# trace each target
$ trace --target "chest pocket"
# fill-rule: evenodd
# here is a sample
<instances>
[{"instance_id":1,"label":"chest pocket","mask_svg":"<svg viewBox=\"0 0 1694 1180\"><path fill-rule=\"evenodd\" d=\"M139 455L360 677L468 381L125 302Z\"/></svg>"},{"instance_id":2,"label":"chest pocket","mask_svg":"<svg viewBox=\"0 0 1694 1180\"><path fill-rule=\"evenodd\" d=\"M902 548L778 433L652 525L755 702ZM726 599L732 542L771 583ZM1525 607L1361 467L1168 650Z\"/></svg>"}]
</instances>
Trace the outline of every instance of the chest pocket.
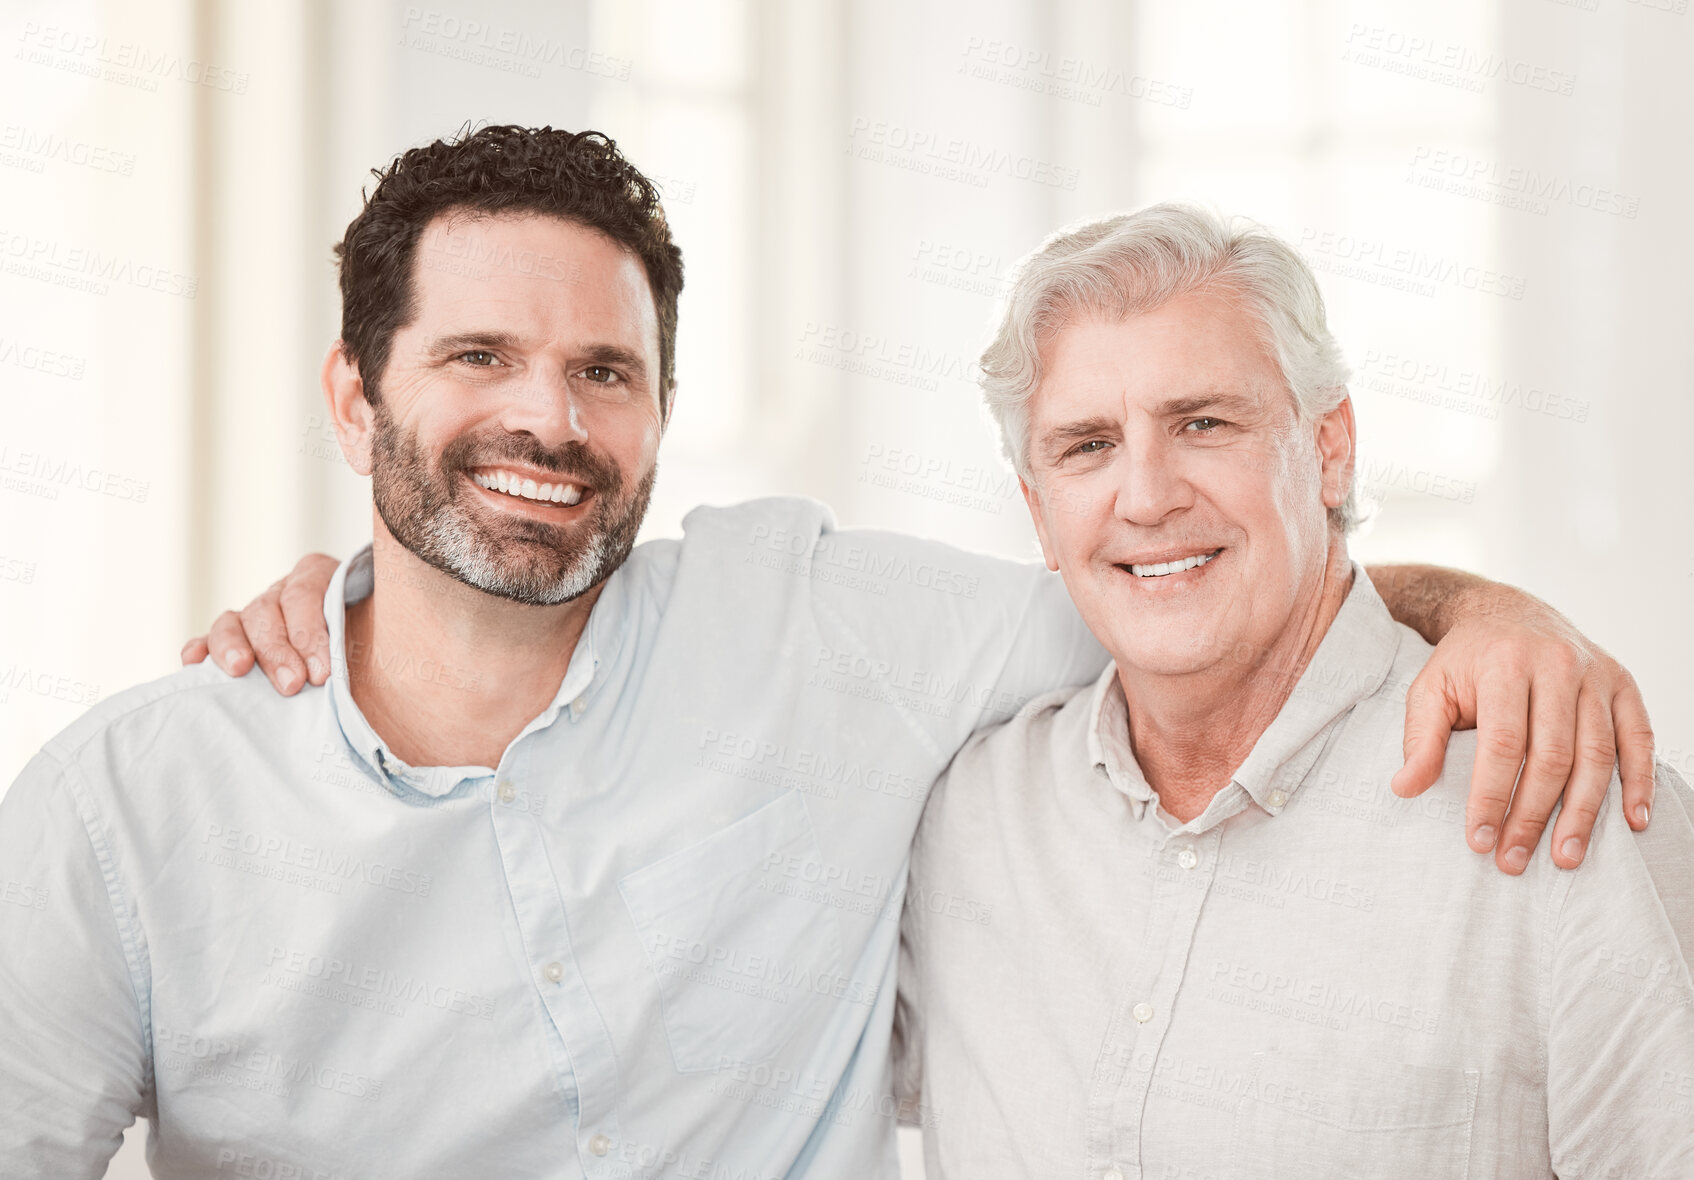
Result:
<instances>
[{"instance_id":1,"label":"chest pocket","mask_svg":"<svg viewBox=\"0 0 1694 1180\"><path fill-rule=\"evenodd\" d=\"M1254 1082L1242 1096L1233 1124L1231 1176L1244 1180L1296 1176L1306 1180L1356 1180L1363 1177L1415 1174L1423 1180L1457 1180L1468 1174L1472 1125L1480 1076L1478 1069L1417 1066L1345 1055L1271 1050L1254 1053Z\"/></svg>"},{"instance_id":2,"label":"chest pocket","mask_svg":"<svg viewBox=\"0 0 1694 1180\"><path fill-rule=\"evenodd\" d=\"M699 1071L768 1062L819 1027L844 991L840 925L832 907L793 882L826 880L815 832L800 792L791 790L725 829L620 878L619 889L657 978L667 1036L678 1071Z\"/></svg>"}]
</instances>

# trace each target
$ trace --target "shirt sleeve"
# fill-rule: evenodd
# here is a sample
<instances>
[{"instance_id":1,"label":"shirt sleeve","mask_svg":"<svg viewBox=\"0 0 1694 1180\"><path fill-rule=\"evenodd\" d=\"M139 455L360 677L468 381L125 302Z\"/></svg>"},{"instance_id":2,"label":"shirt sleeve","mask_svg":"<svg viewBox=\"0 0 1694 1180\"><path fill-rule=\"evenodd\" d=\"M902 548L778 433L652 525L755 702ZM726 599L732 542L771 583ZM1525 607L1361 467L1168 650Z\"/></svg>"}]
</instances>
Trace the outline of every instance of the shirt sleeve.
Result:
<instances>
[{"instance_id":1,"label":"shirt sleeve","mask_svg":"<svg viewBox=\"0 0 1694 1180\"><path fill-rule=\"evenodd\" d=\"M1551 1160L1559 1175L1694 1176L1694 988L1689 955L1694 941L1694 830L1687 806L1688 788L1666 769L1661 772L1653 822L1647 834L1637 836L1624 824L1615 782L1582 868L1574 872L1555 926L1549 973L1547 1091Z\"/></svg>"},{"instance_id":2,"label":"shirt sleeve","mask_svg":"<svg viewBox=\"0 0 1694 1180\"><path fill-rule=\"evenodd\" d=\"M940 542L872 530L835 530L825 517L813 553L813 583L825 630L856 633L860 645L891 671L923 686L945 685L944 694L966 707L971 724L956 737L960 742L971 730L1010 719L1032 697L1094 680L1107 663L1107 655L1084 624L1060 577L1040 565L966 552Z\"/></svg>"},{"instance_id":3,"label":"shirt sleeve","mask_svg":"<svg viewBox=\"0 0 1694 1180\"><path fill-rule=\"evenodd\" d=\"M1108 655L1083 622L1060 576L1038 568L1029 577L1030 593L1023 615L1011 638L1007 659L998 676L990 715L983 719L984 726L1009 720L1032 698L1055 690L1094 682L1107 665Z\"/></svg>"},{"instance_id":4,"label":"shirt sleeve","mask_svg":"<svg viewBox=\"0 0 1694 1180\"><path fill-rule=\"evenodd\" d=\"M34 758L0 802L0 1031L0 1179L99 1177L148 1096L147 1055L134 963L144 954L132 916L120 908L115 868L103 837L85 824L72 772L45 753Z\"/></svg>"}]
</instances>

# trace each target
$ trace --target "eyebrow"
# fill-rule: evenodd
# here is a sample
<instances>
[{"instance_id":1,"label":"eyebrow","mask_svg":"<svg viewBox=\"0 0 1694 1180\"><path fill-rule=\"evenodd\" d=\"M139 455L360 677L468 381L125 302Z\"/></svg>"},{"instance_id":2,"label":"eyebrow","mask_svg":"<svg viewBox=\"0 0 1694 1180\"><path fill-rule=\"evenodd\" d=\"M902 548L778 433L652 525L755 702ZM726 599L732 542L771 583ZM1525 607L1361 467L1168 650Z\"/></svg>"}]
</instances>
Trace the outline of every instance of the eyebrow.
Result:
<instances>
[{"instance_id":1,"label":"eyebrow","mask_svg":"<svg viewBox=\"0 0 1694 1180\"><path fill-rule=\"evenodd\" d=\"M1197 413L1201 411L1216 411L1231 416L1255 416L1261 407L1256 399L1239 394L1220 391L1213 391L1167 400L1156 407L1155 414L1161 417L1174 417Z\"/></svg>"},{"instance_id":2,"label":"eyebrow","mask_svg":"<svg viewBox=\"0 0 1694 1180\"><path fill-rule=\"evenodd\" d=\"M439 337L431 342L430 353L435 356L444 356L458 352L479 349L514 349L521 341L516 334L499 330L477 330Z\"/></svg>"},{"instance_id":3,"label":"eyebrow","mask_svg":"<svg viewBox=\"0 0 1694 1180\"><path fill-rule=\"evenodd\" d=\"M1108 417L1096 416L1053 426L1044 432L1041 438L1041 452L1049 457L1066 448L1069 444L1078 440L1103 434L1116 434L1120 429L1120 424Z\"/></svg>"}]
</instances>

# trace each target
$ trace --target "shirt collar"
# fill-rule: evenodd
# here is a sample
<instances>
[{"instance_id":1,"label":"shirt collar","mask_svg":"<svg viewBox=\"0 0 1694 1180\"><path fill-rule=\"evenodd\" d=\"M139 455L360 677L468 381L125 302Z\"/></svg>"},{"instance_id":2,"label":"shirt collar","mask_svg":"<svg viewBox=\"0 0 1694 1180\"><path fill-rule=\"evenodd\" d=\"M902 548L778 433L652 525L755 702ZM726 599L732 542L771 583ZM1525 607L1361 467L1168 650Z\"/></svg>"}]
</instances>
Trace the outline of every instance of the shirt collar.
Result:
<instances>
[{"instance_id":1,"label":"shirt collar","mask_svg":"<svg viewBox=\"0 0 1694 1180\"><path fill-rule=\"evenodd\" d=\"M1260 808L1273 815L1280 814L1322 752L1324 736L1334 722L1384 685L1399 648L1400 632L1361 565L1353 564L1353 585L1312 658L1279 713L1258 740L1232 778ZM1115 666L1109 666L1096 684L1091 702L1088 750L1091 763L1131 800L1138 818L1154 794L1133 755L1126 706Z\"/></svg>"},{"instance_id":2,"label":"shirt collar","mask_svg":"<svg viewBox=\"0 0 1694 1180\"><path fill-rule=\"evenodd\" d=\"M369 596L374 591L374 566L369 543L346 559L337 569L325 591L324 612L328 626L331 661L329 696L334 716L351 750L375 776L398 795L445 796L465 781L489 777L493 768L478 766L412 767L399 758L372 728L355 701L350 687L346 657L346 607ZM524 727L518 739L552 725L562 713L573 721L585 712L605 678L599 674L618 655L627 608L626 580L622 566L605 582L557 693L547 708Z\"/></svg>"},{"instance_id":3,"label":"shirt collar","mask_svg":"<svg viewBox=\"0 0 1694 1180\"><path fill-rule=\"evenodd\" d=\"M1094 686L1089 713L1091 720L1087 735L1088 751L1092 765L1107 776L1112 785L1131 800L1137 819L1155 794L1135 759L1129 737L1127 707L1115 664L1106 667Z\"/></svg>"}]
</instances>

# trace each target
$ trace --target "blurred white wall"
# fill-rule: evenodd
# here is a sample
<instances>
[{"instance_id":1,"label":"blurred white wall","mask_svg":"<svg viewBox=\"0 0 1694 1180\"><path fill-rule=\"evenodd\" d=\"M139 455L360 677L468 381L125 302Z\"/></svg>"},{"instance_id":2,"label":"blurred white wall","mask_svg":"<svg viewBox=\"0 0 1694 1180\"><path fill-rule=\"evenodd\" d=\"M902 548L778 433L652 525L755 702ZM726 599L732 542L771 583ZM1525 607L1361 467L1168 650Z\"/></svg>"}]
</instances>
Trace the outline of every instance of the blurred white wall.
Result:
<instances>
[{"instance_id":1,"label":"blurred white wall","mask_svg":"<svg viewBox=\"0 0 1694 1180\"><path fill-rule=\"evenodd\" d=\"M290 2L7 0L0 13L0 785L92 700L172 669L182 640L280 575L309 547L343 554L369 534L367 490L344 467L321 415L316 372L339 318L330 253L374 165L473 120L605 129L662 185L688 268L679 342L680 395L647 534L673 533L690 505L792 491L828 500L846 523L901 528L1015 556L1034 552L1026 518L969 378L1010 263L1064 221L1178 197L1257 217L1297 243L1320 273L1337 332L1354 361L1365 485L1382 506L1360 556L1450 563L1530 587L1619 655L1643 683L1666 758L1694 777L1694 380L1694 243L1684 211L1693 188L1694 28L1685 0L957 0L573 0ZM130 1149L112 1175L144 1175Z\"/></svg>"}]
</instances>

